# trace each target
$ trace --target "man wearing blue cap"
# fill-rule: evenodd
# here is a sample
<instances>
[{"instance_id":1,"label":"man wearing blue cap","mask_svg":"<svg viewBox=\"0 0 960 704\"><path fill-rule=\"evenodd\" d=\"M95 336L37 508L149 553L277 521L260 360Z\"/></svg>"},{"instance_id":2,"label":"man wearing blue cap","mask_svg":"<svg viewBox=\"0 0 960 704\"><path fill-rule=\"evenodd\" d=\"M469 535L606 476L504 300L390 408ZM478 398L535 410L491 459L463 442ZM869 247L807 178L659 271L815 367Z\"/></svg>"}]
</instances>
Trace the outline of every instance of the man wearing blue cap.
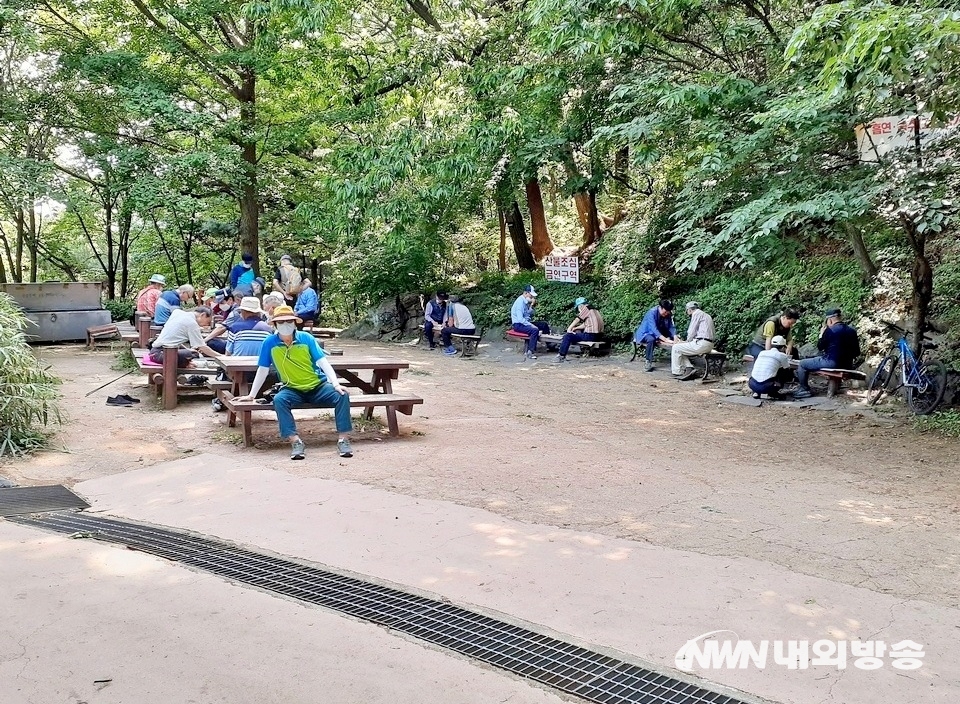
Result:
<instances>
[{"instance_id":1,"label":"man wearing blue cap","mask_svg":"<svg viewBox=\"0 0 960 704\"><path fill-rule=\"evenodd\" d=\"M235 289L242 284L252 284L256 276L253 266L253 255L248 253L244 253L241 258L241 262L235 265L230 272L230 288Z\"/></svg>"},{"instance_id":2,"label":"man wearing blue cap","mask_svg":"<svg viewBox=\"0 0 960 704\"><path fill-rule=\"evenodd\" d=\"M570 345L577 342L586 341L594 341L600 339L604 328L604 322L600 311L592 307L584 297L578 297L574 303L574 307L577 312L576 316L569 326L561 341L558 355L555 361L559 363L565 362Z\"/></svg>"},{"instance_id":3,"label":"man wearing blue cap","mask_svg":"<svg viewBox=\"0 0 960 704\"><path fill-rule=\"evenodd\" d=\"M540 332L549 333L549 325L545 322L532 323L533 307L538 294L532 285L526 285L522 293L515 301L511 309L511 321L513 330L527 334L529 337L525 354L525 359L537 359L536 350Z\"/></svg>"}]
</instances>

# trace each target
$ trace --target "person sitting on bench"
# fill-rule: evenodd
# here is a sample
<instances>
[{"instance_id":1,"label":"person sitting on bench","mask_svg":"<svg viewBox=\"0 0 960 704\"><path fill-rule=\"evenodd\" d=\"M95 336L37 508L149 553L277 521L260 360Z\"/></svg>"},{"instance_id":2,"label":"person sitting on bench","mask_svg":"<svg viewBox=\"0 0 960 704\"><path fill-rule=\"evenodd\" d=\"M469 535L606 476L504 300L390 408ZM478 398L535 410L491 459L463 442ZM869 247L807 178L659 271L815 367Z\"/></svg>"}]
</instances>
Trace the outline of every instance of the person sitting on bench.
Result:
<instances>
[{"instance_id":1,"label":"person sitting on bench","mask_svg":"<svg viewBox=\"0 0 960 704\"><path fill-rule=\"evenodd\" d=\"M841 310L836 308L825 311L825 323L821 329L818 344L821 356L800 361L797 373L799 388L794 394L794 398L805 398L813 395L807 383L810 372L822 369L851 369L854 359L862 354L856 329L843 322Z\"/></svg>"},{"instance_id":2,"label":"person sitting on bench","mask_svg":"<svg viewBox=\"0 0 960 704\"><path fill-rule=\"evenodd\" d=\"M469 309L461 302L458 296L450 296L446 309L446 324L441 331L441 337L444 354L449 356L456 355L457 351L452 342L452 335L476 335L476 327Z\"/></svg>"},{"instance_id":3,"label":"person sitting on bench","mask_svg":"<svg viewBox=\"0 0 960 704\"><path fill-rule=\"evenodd\" d=\"M671 346L680 341L676 334L676 328L672 317L673 303L668 299L662 299L659 303L648 310L635 333L634 343L645 345L646 371L654 371L653 359L655 348L659 346Z\"/></svg>"},{"instance_id":4,"label":"person sitting on bench","mask_svg":"<svg viewBox=\"0 0 960 704\"><path fill-rule=\"evenodd\" d=\"M537 359L536 353L538 338L541 333L550 334L549 324L543 321L532 322L533 310L538 294L533 286L528 284L520 295L515 301L511 308L511 318L512 330L528 335L527 348L525 355L525 359Z\"/></svg>"},{"instance_id":5,"label":"person sitting on bench","mask_svg":"<svg viewBox=\"0 0 960 704\"><path fill-rule=\"evenodd\" d=\"M169 318L153 344L150 353L150 359L157 364L162 364L164 357L164 347L181 347L185 346L190 349L178 349L178 367L186 367L190 361L198 356L198 352L210 357L222 356L206 344L201 331L201 327L210 325L212 318L212 310L206 306L199 306L189 311L178 308L174 308Z\"/></svg>"},{"instance_id":6,"label":"person sitting on bench","mask_svg":"<svg viewBox=\"0 0 960 704\"><path fill-rule=\"evenodd\" d=\"M237 402L252 402L256 397L266 380L272 364L284 386L274 397L273 406L277 415L280 437L291 441L291 460L303 460L305 456L305 445L298 434L292 412L294 406L304 404L325 408L334 408L335 422L339 436L338 449L340 457L353 457L350 439L352 425L349 396L313 335L296 329L296 324L302 322L288 305L279 305L274 311L271 321L277 331L263 342L258 361L258 367L249 395L237 398Z\"/></svg>"},{"instance_id":7,"label":"person sitting on bench","mask_svg":"<svg viewBox=\"0 0 960 704\"><path fill-rule=\"evenodd\" d=\"M162 293L166 282L165 277L160 274L153 274L149 280L148 285L138 293L135 299L136 305L136 312L150 318L154 318L157 301Z\"/></svg>"},{"instance_id":8,"label":"person sitting on bench","mask_svg":"<svg viewBox=\"0 0 960 704\"><path fill-rule=\"evenodd\" d=\"M195 290L193 286L189 284L185 284L172 291L165 291L158 298L155 306L154 323L161 326L165 324L170 318L172 311L181 308L181 304L193 299L195 294Z\"/></svg>"},{"instance_id":9,"label":"person sitting on bench","mask_svg":"<svg viewBox=\"0 0 960 704\"><path fill-rule=\"evenodd\" d=\"M754 398L758 400L763 393L773 400L782 400L781 390L783 386L778 374L783 370L790 370L790 357L784 351L787 345L787 341L782 335L776 335L771 340L771 348L763 350L756 357L748 384Z\"/></svg>"},{"instance_id":10,"label":"person sitting on bench","mask_svg":"<svg viewBox=\"0 0 960 704\"><path fill-rule=\"evenodd\" d=\"M604 321L601 312L589 304L586 298L580 297L574 301L574 308L578 313L569 326L561 341L556 362L564 363L571 344L586 341L595 341L601 338L604 328Z\"/></svg>"},{"instance_id":11,"label":"person sitting on bench","mask_svg":"<svg viewBox=\"0 0 960 704\"><path fill-rule=\"evenodd\" d=\"M304 321L300 329L307 329L312 330L319 312L319 296L312 286L312 281L308 278L303 278L301 285L301 289L294 310L295 314Z\"/></svg>"},{"instance_id":12,"label":"person sitting on bench","mask_svg":"<svg viewBox=\"0 0 960 704\"><path fill-rule=\"evenodd\" d=\"M698 373L689 361L689 357L705 354L712 351L715 338L715 327L712 317L700 308L700 304L695 301L691 301L686 304L685 310L690 319L687 335L687 341L674 344L671 351L672 374L682 381L686 381L697 377Z\"/></svg>"},{"instance_id":13,"label":"person sitting on bench","mask_svg":"<svg viewBox=\"0 0 960 704\"><path fill-rule=\"evenodd\" d=\"M424 309L424 334L428 342L430 351L436 349L434 337L434 328L443 326L446 319L446 313L447 303L449 296L446 292L437 291L435 295L435 299L428 302Z\"/></svg>"}]
</instances>

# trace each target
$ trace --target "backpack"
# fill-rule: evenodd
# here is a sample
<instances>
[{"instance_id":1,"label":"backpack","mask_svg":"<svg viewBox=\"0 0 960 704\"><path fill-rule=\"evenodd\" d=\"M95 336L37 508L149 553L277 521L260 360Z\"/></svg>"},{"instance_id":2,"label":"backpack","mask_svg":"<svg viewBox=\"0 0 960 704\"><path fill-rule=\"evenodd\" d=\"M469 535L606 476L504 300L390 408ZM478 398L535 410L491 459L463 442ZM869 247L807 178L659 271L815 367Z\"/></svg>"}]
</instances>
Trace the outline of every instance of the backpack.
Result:
<instances>
[{"instance_id":1,"label":"backpack","mask_svg":"<svg viewBox=\"0 0 960 704\"><path fill-rule=\"evenodd\" d=\"M302 277L298 268L291 266L282 266L280 269L280 276L281 286L286 294L290 295L294 295L298 292L302 282Z\"/></svg>"}]
</instances>

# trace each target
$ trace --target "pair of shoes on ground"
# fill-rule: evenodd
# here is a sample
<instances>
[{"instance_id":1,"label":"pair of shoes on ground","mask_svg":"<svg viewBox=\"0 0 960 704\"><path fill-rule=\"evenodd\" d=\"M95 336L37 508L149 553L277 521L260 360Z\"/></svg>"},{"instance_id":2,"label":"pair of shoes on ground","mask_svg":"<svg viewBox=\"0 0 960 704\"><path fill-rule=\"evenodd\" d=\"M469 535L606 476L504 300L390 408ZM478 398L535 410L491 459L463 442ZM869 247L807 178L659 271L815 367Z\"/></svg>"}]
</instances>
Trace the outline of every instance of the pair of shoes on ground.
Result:
<instances>
[{"instance_id":1,"label":"pair of shoes on ground","mask_svg":"<svg viewBox=\"0 0 960 704\"><path fill-rule=\"evenodd\" d=\"M454 356L458 353L454 346L450 346L442 349L443 354L449 356Z\"/></svg>"},{"instance_id":2,"label":"pair of shoes on ground","mask_svg":"<svg viewBox=\"0 0 960 704\"><path fill-rule=\"evenodd\" d=\"M305 445L302 440L297 440L291 444L291 460L303 460L305 457ZM339 439L337 444L339 456L343 458L349 458L353 456L351 444L349 439Z\"/></svg>"},{"instance_id":3,"label":"pair of shoes on ground","mask_svg":"<svg viewBox=\"0 0 960 704\"><path fill-rule=\"evenodd\" d=\"M108 397L105 405L114 406L131 406L140 403L140 400L125 394L114 397Z\"/></svg>"},{"instance_id":4,"label":"pair of shoes on ground","mask_svg":"<svg viewBox=\"0 0 960 704\"><path fill-rule=\"evenodd\" d=\"M808 389L801 387L794 391L792 395L794 399L801 399L808 398L812 396L812 392Z\"/></svg>"},{"instance_id":5,"label":"pair of shoes on ground","mask_svg":"<svg viewBox=\"0 0 960 704\"><path fill-rule=\"evenodd\" d=\"M674 374L674 377L679 381L688 381L696 378L701 374L694 368L690 368L685 371L678 374Z\"/></svg>"}]
</instances>

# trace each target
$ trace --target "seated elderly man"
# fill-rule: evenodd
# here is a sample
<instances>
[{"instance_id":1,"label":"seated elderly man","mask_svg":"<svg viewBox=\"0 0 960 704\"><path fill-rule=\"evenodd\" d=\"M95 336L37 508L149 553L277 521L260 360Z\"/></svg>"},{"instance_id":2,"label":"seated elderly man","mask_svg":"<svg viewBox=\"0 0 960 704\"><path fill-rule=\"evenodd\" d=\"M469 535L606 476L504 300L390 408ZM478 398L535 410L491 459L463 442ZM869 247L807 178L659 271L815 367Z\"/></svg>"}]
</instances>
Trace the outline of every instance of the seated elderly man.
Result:
<instances>
[{"instance_id":1,"label":"seated elderly man","mask_svg":"<svg viewBox=\"0 0 960 704\"><path fill-rule=\"evenodd\" d=\"M567 329L561 340L556 363L561 363L565 362L570 345L578 342L598 340L603 333L604 327L604 321L601 312L589 304L586 298L580 297L574 301L574 308L578 313Z\"/></svg>"},{"instance_id":2,"label":"seated elderly man","mask_svg":"<svg viewBox=\"0 0 960 704\"><path fill-rule=\"evenodd\" d=\"M762 394L766 394L771 400L782 400L781 390L783 385L779 378L781 370L789 370L791 357L783 352L788 344L785 337L777 335L771 338L771 348L760 351L755 360L748 385L753 394L753 398L759 399Z\"/></svg>"},{"instance_id":3,"label":"seated elderly man","mask_svg":"<svg viewBox=\"0 0 960 704\"><path fill-rule=\"evenodd\" d=\"M159 335L153 343L150 353L150 359L157 364L163 364L164 347L178 347L178 367L184 367L200 353L212 357L222 356L206 344L200 328L209 325L212 320L212 310L205 306L198 306L189 312L179 308L174 309Z\"/></svg>"},{"instance_id":4,"label":"seated elderly man","mask_svg":"<svg viewBox=\"0 0 960 704\"><path fill-rule=\"evenodd\" d=\"M339 435L338 446L339 456L346 458L353 456L350 440L352 426L349 397L323 351L310 333L296 330L296 324L301 321L288 305L277 306L272 319L277 332L269 336L262 346L258 362L258 368L248 396L238 397L237 401L252 401L265 383L272 365L285 387L274 396L273 405L277 415L280 436L291 443L291 460L304 460L305 446L298 433L292 413L293 407L299 404L308 404L320 407L334 408L335 423Z\"/></svg>"},{"instance_id":5,"label":"seated elderly man","mask_svg":"<svg viewBox=\"0 0 960 704\"><path fill-rule=\"evenodd\" d=\"M190 300L194 297L195 291L194 287L189 284L183 284L174 291L167 291L161 294L156 302L154 321L156 325L164 325L170 317L173 310L180 308L182 303Z\"/></svg>"},{"instance_id":6,"label":"seated elderly man","mask_svg":"<svg viewBox=\"0 0 960 704\"><path fill-rule=\"evenodd\" d=\"M672 316L674 305L669 299L661 299L658 304L648 310L634 336L634 343L645 345L646 366L645 370L649 372L654 370L653 359L655 348L659 346L672 347L679 339L676 334L676 329Z\"/></svg>"},{"instance_id":7,"label":"seated elderly man","mask_svg":"<svg viewBox=\"0 0 960 704\"><path fill-rule=\"evenodd\" d=\"M855 358L861 355L861 351L857 331L842 320L841 309L832 308L825 312L825 321L821 329L818 344L821 356L800 361L796 374L799 386L793 397L800 399L813 395L808 385L808 377L811 372L823 369L835 368L840 369L851 369Z\"/></svg>"},{"instance_id":8,"label":"seated elderly man","mask_svg":"<svg viewBox=\"0 0 960 704\"><path fill-rule=\"evenodd\" d=\"M444 354L448 356L456 355L457 351L452 342L452 335L476 335L476 327L469 309L460 300L459 296L450 296L446 308L446 324L441 330L441 338Z\"/></svg>"},{"instance_id":9,"label":"seated elderly man","mask_svg":"<svg viewBox=\"0 0 960 704\"><path fill-rule=\"evenodd\" d=\"M685 310L690 317L686 342L676 342L671 349L672 367L672 374L683 381L695 378L698 374L689 361L690 357L705 354L712 351L715 339L715 329L712 317L701 309L699 303L695 301L691 301L686 304Z\"/></svg>"},{"instance_id":10,"label":"seated elderly man","mask_svg":"<svg viewBox=\"0 0 960 704\"><path fill-rule=\"evenodd\" d=\"M149 280L148 285L138 293L135 299L136 307L136 312L148 317L153 318L155 314L156 305L159 298L162 294L166 282L164 276L160 274L153 274Z\"/></svg>"}]
</instances>

